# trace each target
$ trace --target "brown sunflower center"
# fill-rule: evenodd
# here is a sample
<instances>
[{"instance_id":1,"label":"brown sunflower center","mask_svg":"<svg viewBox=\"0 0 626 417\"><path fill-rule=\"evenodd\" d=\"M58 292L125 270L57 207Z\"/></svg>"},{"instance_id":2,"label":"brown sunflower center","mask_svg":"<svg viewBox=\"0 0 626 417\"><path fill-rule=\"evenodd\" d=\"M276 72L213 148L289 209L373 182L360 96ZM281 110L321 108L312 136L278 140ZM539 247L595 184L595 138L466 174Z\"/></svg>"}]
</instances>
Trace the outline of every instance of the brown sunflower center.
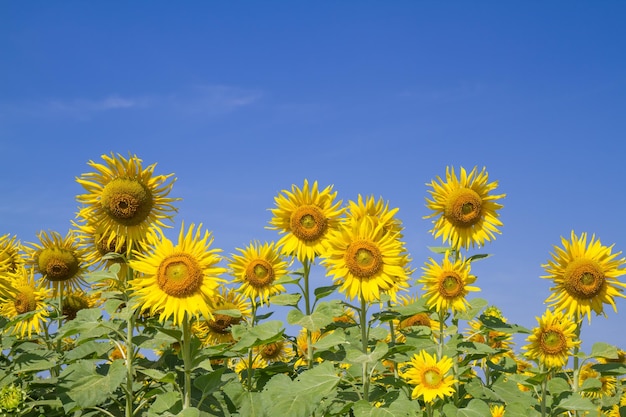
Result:
<instances>
[{"instance_id":1,"label":"brown sunflower center","mask_svg":"<svg viewBox=\"0 0 626 417\"><path fill-rule=\"evenodd\" d=\"M14 300L14 305L15 309L18 314L23 314L32 311L36 310L37 306L37 301L34 292L29 288L25 288L17 294Z\"/></svg>"},{"instance_id":2,"label":"brown sunflower center","mask_svg":"<svg viewBox=\"0 0 626 417\"><path fill-rule=\"evenodd\" d=\"M438 368L431 367L427 369L423 372L422 379L423 384L429 389L433 389L437 388L441 386L443 380L443 376Z\"/></svg>"},{"instance_id":3,"label":"brown sunflower center","mask_svg":"<svg viewBox=\"0 0 626 417\"><path fill-rule=\"evenodd\" d=\"M115 253L122 254L126 253L127 249L126 243L122 241L120 245L120 239L116 236L112 238L103 236L103 235L96 234L95 237L96 247L100 255L103 256L109 253Z\"/></svg>"},{"instance_id":4,"label":"brown sunflower center","mask_svg":"<svg viewBox=\"0 0 626 417\"><path fill-rule=\"evenodd\" d=\"M380 271L383 266L383 261L381 253L377 245L369 241L363 240L358 240L351 243L346 250L345 259L348 269L354 276L363 279L369 279Z\"/></svg>"},{"instance_id":5,"label":"brown sunflower center","mask_svg":"<svg viewBox=\"0 0 626 417\"><path fill-rule=\"evenodd\" d=\"M163 260L159 266L157 273L157 281L159 288L169 295L181 298L190 296L196 294L203 282L203 275L202 270L196 259L190 255L185 253L172 255Z\"/></svg>"},{"instance_id":6,"label":"brown sunflower center","mask_svg":"<svg viewBox=\"0 0 626 417\"><path fill-rule=\"evenodd\" d=\"M461 188L451 193L445 207L444 214L447 220L457 227L470 227L477 223L482 218L482 200L477 192L468 188Z\"/></svg>"},{"instance_id":7,"label":"brown sunflower center","mask_svg":"<svg viewBox=\"0 0 626 417\"><path fill-rule=\"evenodd\" d=\"M418 313L406 319L401 322L399 328L401 329L413 326L423 326L430 327L431 321L427 313Z\"/></svg>"},{"instance_id":8,"label":"brown sunflower center","mask_svg":"<svg viewBox=\"0 0 626 417\"><path fill-rule=\"evenodd\" d=\"M271 361L275 360L279 357L283 347L283 341L279 341L277 342L271 343L264 346L261 351L260 354L263 359Z\"/></svg>"},{"instance_id":9,"label":"brown sunflower center","mask_svg":"<svg viewBox=\"0 0 626 417\"><path fill-rule=\"evenodd\" d=\"M218 334L224 335L229 334L231 330L231 326L238 324L244 319L241 316L237 317L232 316L218 313L219 314L213 314L213 319L208 321L207 324L211 331Z\"/></svg>"},{"instance_id":10,"label":"brown sunflower center","mask_svg":"<svg viewBox=\"0 0 626 417\"><path fill-rule=\"evenodd\" d=\"M310 242L317 240L325 234L328 226L328 222L320 208L314 205L304 205L297 208L292 214L290 220L290 229L294 236L303 241Z\"/></svg>"},{"instance_id":11,"label":"brown sunflower center","mask_svg":"<svg viewBox=\"0 0 626 417\"><path fill-rule=\"evenodd\" d=\"M462 294L464 289L463 281L457 273L453 271L445 271L443 276L440 278L439 283L438 289L440 294L445 298L455 298Z\"/></svg>"},{"instance_id":12,"label":"brown sunflower center","mask_svg":"<svg viewBox=\"0 0 626 417\"><path fill-rule=\"evenodd\" d=\"M67 320L72 320L76 318L77 312L83 309L89 308L89 303L85 296L74 294L69 294L63 298L63 304L62 311Z\"/></svg>"},{"instance_id":13,"label":"brown sunflower center","mask_svg":"<svg viewBox=\"0 0 626 417\"><path fill-rule=\"evenodd\" d=\"M74 277L79 270L79 261L72 251L59 248L46 248L40 252L37 263L39 270L45 278L51 281L66 281Z\"/></svg>"},{"instance_id":14,"label":"brown sunflower center","mask_svg":"<svg viewBox=\"0 0 626 417\"><path fill-rule=\"evenodd\" d=\"M107 214L117 222L127 226L132 226L142 223L148 216L153 206L153 197L150 189L140 182L133 179L126 179L118 178L108 183L102 191L101 202L102 207Z\"/></svg>"},{"instance_id":15,"label":"brown sunflower center","mask_svg":"<svg viewBox=\"0 0 626 417\"><path fill-rule=\"evenodd\" d=\"M251 262L248 265L245 272L245 279L253 288L264 288L270 285L275 280L275 271L270 263L263 259L256 259Z\"/></svg>"},{"instance_id":16,"label":"brown sunflower center","mask_svg":"<svg viewBox=\"0 0 626 417\"><path fill-rule=\"evenodd\" d=\"M562 331L555 329L548 329L541 334L540 344L542 352L553 355L563 353L567 348L567 344L565 336Z\"/></svg>"},{"instance_id":17,"label":"brown sunflower center","mask_svg":"<svg viewBox=\"0 0 626 417\"><path fill-rule=\"evenodd\" d=\"M564 273L564 286L568 293L578 298L585 299L591 299L598 295L602 290L605 283L605 279L603 271L596 262L584 258L574 260L569 264Z\"/></svg>"}]
</instances>

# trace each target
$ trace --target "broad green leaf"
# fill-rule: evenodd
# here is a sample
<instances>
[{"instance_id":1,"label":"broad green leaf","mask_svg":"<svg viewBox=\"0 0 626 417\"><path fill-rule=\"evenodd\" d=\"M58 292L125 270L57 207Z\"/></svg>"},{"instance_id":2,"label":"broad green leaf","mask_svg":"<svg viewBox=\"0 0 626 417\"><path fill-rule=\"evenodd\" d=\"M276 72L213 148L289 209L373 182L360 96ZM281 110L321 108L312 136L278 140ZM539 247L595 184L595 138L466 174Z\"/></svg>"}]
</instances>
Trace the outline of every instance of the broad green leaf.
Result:
<instances>
[{"instance_id":1,"label":"broad green leaf","mask_svg":"<svg viewBox=\"0 0 626 417\"><path fill-rule=\"evenodd\" d=\"M558 403L558 408L567 410L578 411L596 411L597 407L592 401L588 399L583 397L576 393L571 393L573 394Z\"/></svg>"},{"instance_id":2,"label":"broad green leaf","mask_svg":"<svg viewBox=\"0 0 626 417\"><path fill-rule=\"evenodd\" d=\"M202 391L204 395L206 395L219 389L225 382L221 380L226 367L216 369L215 371L205 373L201 375L194 378L193 383L194 386Z\"/></svg>"},{"instance_id":3,"label":"broad green leaf","mask_svg":"<svg viewBox=\"0 0 626 417\"><path fill-rule=\"evenodd\" d=\"M233 338L238 341L231 349L238 351L276 340L281 337L284 329L283 323L277 320L265 322L253 327L246 324L240 324L232 326L232 332Z\"/></svg>"},{"instance_id":4,"label":"broad green leaf","mask_svg":"<svg viewBox=\"0 0 626 417\"><path fill-rule=\"evenodd\" d=\"M329 349L329 348L338 346L342 344L346 343L346 339L345 332L341 329L337 329L330 333L325 333L317 342L313 343L314 349L319 351Z\"/></svg>"},{"instance_id":5,"label":"broad green leaf","mask_svg":"<svg viewBox=\"0 0 626 417\"><path fill-rule=\"evenodd\" d=\"M194 407L189 407L189 408L182 410L180 413L176 414L176 417L198 417L202 416L200 410Z\"/></svg>"},{"instance_id":6,"label":"broad green leaf","mask_svg":"<svg viewBox=\"0 0 626 417\"><path fill-rule=\"evenodd\" d=\"M316 300L318 300L330 295L334 293L336 289L340 287L340 285L333 285L329 286L324 286L316 288L315 287L314 293Z\"/></svg>"},{"instance_id":7,"label":"broad green leaf","mask_svg":"<svg viewBox=\"0 0 626 417\"><path fill-rule=\"evenodd\" d=\"M68 396L83 408L93 407L107 400L108 395L117 389L125 378L126 374L126 368L123 360L115 360L110 365L107 372L103 375L99 373L94 364L88 361L82 361L67 367L61 374L62 379L66 381L69 388Z\"/></svg>"},{"instance_id":8,"label":"broad green leaf","mask_svg":"<svg viewBox=\"0 0 626 417\"><path fill-rule=\"evenodd\" d=\"M88 340L87 342L80 344L65 354L65 360L70 362L75 360L90 357L100 357L109 351L112 345L108 342L105 342L93 340Z\"/></svg>"},{"instance_id":9,"label":"broad green leaf","mask_svg":"<svg viewBox=\"0 0 626 417\"><path fill-rule=\"evenodd\" d=\"M599 379L595 378L586 378L580 388L581 391L597 391L601 389L602 387L602 383Z\"/></svg>"},{"instance_id":10,"label":"broad green leaf","mask_svg":"<svg viewBox=\"0 0 626 417\"><path fill-rule=\"evenodd\" d=\"M561 378L551 378L547 383L547 387L550 394L557 396L562 393L571 391L572 389L569 383L565 379Z\"/></svg>"},{"instance_id":11,"label":"broad green leaf","mask_svg":"<svg viewBox=\"0 0 626 417\"><path fill-rule=\"evenodd\" d=\"M168 414L179 413L182 409L182 401L179 392L175 391L171 391L156 395L155 401L150 407L148 414L149 417L159 417Z\"/></svg>"},{"instance_id":12,"label":"broad green leaf","mask_svg":"<svg viewBox=\"0 0 626 417\"><path fill-rule=\"evenodd\" d=\"M264 417L268 415L264 412L263 404L263 398L260 392L247 392L247 391L242 394L240 401L241 401L240 408L240 416L245 417Z\"/></svg>"},{"instance_id":13,"label":"broad green leaf","mask_svg":"<svg viewBox=\"0 0 626 417\"><path fill-rule=\"evenodd\" d=\"M455 315L458 319L465 320L472 320L478 315L480 311L488 305L488 303L485 299L479 298L474 298L468 301L470 305L465 312L456 312Z\"/></svg>"},{"instance_id":14,"label":"broad green leaf","mask_svg":"<svg viewBox=\"0 0 626 417\"><path fill-rule=\"evenodd\" d=\"M14 370L21 372L35 372L49 370L58 364L57 363L54 352L38 350L39 351L25 352L18 355L13 359Z\"/></svg>"},{"instance_id":15,"label":"broad green leaf","mask_svg":"<svg viewBox=\"0 0 626 417\"><path fill-rule=\"evenodd\" d=\"M492 256L492 254L476 254L467 258L468 263L469 262L474 262L472 261L483 259Z\"/></svg>"},{"instance_id":16,"label":"broad green leaf","mask_svg":"<svg viewBox=\"0 0 626 417\"><path fill-rule=\"evenodd\" d=\"M288 324L301 326L311 331L318 331L330 324L334 321L334 318L340 316L343 312L343 308L339 300L331 300L333 301L322 302L319 304L313 313L309 315L304 315L299 309L294 309L288 312L287 317Z\"/></svg>"},{"instance_id":17,"label":"broad green leaf","mask_svg":"<svg viewBox=\"0 0 626 417\"><path fill-rule=\"evenodd\" d=\"M373 351L366 354L360 350L356 349L353 347L346 349L346 359L353 363L361 363L359 364L367 363L372 364L377 362L384 357L388 350L388 345L383 342L379 342Z\"/></svg>"},{"instance_id":18,"label":"broad green leaf","mask_svg":"<svg viewBox=\"0 0 626 417\"><path fill-rule=\"evenodd\" d=\"M354 417L405 417L409 414L407 412L395 409L388 408L374 407L368 402L364 400L360 400L353 405L352 410L354 414Z\"/></svg>"},{"instance_id":19,"label":"broad green leaf","mask_svg":"<svg viewBox=\"0 0 626 417\"><path fill-rule=\"evenodd\" d=\"M212 312L215 314L219 314L227 316L232 317L238 318L242 316L242 314L240 310L236 309L229 309L225 310L216 310Z\"/></svg>"},{"instance_id":20,"label":"broad green leaf","mask_svg":"<svg viewBox=\"0 0 626 417\"><path fill-rule=\"evenodd\" d=\"M159 382L170 383L175 383L177 378L175 373L171 371L166 373L155 369L140 369L137 371L149 377L155 381Z\"/></svg>"},{"instance_id":21,"label":"broad green leaf","mask_svg":"<svg viewBox=\"0 0 626 417\"><path fill-rule=\"evenodd\" d=\"M590 356L596 358L615 359L619 359L618 351L618 347L605 343L601 342L597 342L593 344Z\"/></svg>"},{"instance_id":22,"label":"broad green leaf","mask_svg":"<svg viewBox=\"0 0 626 417\"><path fill-rule=\"evenodd\" d=\"M491 414L489 406L486 402L476 399L472 399L466 408L458 409L456 416L459 417L481 417L490 416Z\"/></svg>"},{"instance_id":23,"label":"broad green leaf","mask_svg":"<svg viewBox=\"0 0 626 417\"><path fill-rule=\"evenodd\" d=\"M303 295L296 293L291 294L280 294L276 295L271 298L271 302L273 305L284 306L297 306L298 303L302 296Z\"/></svg>"},{"instance_id":24,"label":"broad green leaf","mask_svg":"<svg viewBox=\"0 0 626 417\"><path fill-rule=\"evenodd\" d=\"M622 375L626 374L626 364L618 363L608 363L604 364L593 364L591 368L599 372L603 375Z\"/></svg>"},{"instance_id":25,"label":"broad green leaf","mask_svg":"<svg viewBox=\"0 0 626 417\"><path fill-rule=\"evenodd\" d=\"M489 329L498 331L509 334L520 333L528 334L532 332L525 327L513 324L509 324L497 317L489 315L481 315L480 320L485 327Z\"/></svg>"}]
</instances>

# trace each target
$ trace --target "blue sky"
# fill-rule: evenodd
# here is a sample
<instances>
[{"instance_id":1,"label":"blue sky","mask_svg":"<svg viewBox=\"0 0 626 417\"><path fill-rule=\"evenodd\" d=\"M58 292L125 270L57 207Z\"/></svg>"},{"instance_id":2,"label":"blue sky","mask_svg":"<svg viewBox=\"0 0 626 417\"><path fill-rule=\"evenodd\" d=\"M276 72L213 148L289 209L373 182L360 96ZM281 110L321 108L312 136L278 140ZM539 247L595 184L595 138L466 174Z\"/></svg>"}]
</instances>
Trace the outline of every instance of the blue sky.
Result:
<instances>
[{"instance_id":1,"label":"blue sky","mask_svg":"<svg viewBox=\"0 0 626 417\"><path fill-rule=\"evenodd\" d=\"M358 194L380 196L401 211L407 245L418 271L430 254L426 247L441 244L430 236L425 201L429 182L449 166L486 166L491 180L499 181L498 192L507 193L501 213L502 235L482 251L494 255L473 265L481 297L500 307L509 321L532 328L545 308L551 282L539 278L554 246L572 231L594 234L617 251L626 251L624 172L626 113L626 3L615 1L494 2L347 1L335 2L42 2L3 2L0 6L0 151L1 171L0 234L15 234L23 242L34 242L40 229L66 233L78 207L75 196L83 191L74 179L90 169L86 163L108 153L137 154L146 164L157 163L157 173L175 173L178 179L171 195L182 198L171 235L175 236L181 221L201 223L215 234L215 244L227 255L255 240L279 240L275 231L266 230L276 194L306 179L333 186L341 200L356 199ZM599 340L626 348L626 337L620 315L626 314L626 300L618 299L618 314L608 309L608 318L596 317L583 330L584 347Z\"/></svg>"}]
</instances>

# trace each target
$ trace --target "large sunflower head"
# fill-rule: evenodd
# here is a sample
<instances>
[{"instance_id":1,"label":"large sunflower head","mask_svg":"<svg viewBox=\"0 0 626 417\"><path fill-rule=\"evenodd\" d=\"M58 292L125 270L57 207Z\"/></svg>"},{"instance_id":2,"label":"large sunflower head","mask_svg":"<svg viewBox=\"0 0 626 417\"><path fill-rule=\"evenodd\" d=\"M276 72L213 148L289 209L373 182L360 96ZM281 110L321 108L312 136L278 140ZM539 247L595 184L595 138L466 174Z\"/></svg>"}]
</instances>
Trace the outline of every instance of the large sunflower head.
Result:
<instances>
[{"instance_id":1,"label":"large sunflower head","mask_svg":"<svg viewBox=\"0 0 626 417\"><path fill-rule=\"evenodd\" d=\"M25 249L27 256L27 263L34 268L35 272L39 273L48 284L56 290L59 285L65 290L77 290L86 284L83 278L83 274L87 272L87 267L85 263L85 250L79 247L74 230L69 230L65 237L54 231L46 232L43 231L38 234L39 243L31 243Z\"/></svg>"},{"instance_id":2,"label":"large sunflower head","mask_svg":"<svg viewBox=\"0 0 626 417\"><path fill-rule=\"evenodd\" d=\"M407 264L409 260L403 242L394 234L385 232L383 223L379 223L369 217L364 217L359 221L352 222L331 234L322 264L326 267L328 276L333 275L334 282L340 286L339 290L347 295L351 299L359 298L369 302L379 301L381 293L389 294L395 301L396 293L408 287L408 271Z\"/></svg>"},{"instance_id":3,"label":"large sunflower head","mask_svg":"<svg viewBox=\"0 0 626 417\"><path fill-rule=\"evenodd\" d=\"M329 232L337 227L340 222L339 218L345 210L341 206L342 201L335 201L337 193L332 191L332 185L320 191L316 180L310 187L306 179L302 188L292 185L291 191L283 190L275 199L276 208L271 209L273 217L268 228L274 230L278 230L282 236L277 245L285 255L294 256L302 262L311 261L317 256L323 253L326 239Z\"/></svg>"},{"instance_id":4,"label":"large sunflower head","mask_svg":"<svg viewBox=\"0 0 626 417\"><path fill-rule=\"evenodd\" d=\"M423 269L424 273L418 282L424 284L425 296L427 299L427 305L431 308L435 308L437 312L460 311L465 311L469 303L466 298L469 292L478 291L480 288L469 285L475 282L476 277L470 274L470 262L465 260L460 257L454 261L450 260L447 252L440 264L431 257Z\"/></svg>"},{"instance_id":5,"label":"large sunflower head","mask_svg":"<svg viewBox=\"0 0 626 417\"><path fill-rule=\"evenodd\" d=\"M574 347L580 345L577 334L577 324L568 317L563 315L560 311L554 312L548 309L541 318L537 318L538 324L533 330L526 340L530 343L522 348L526 351L524 355L528 358L547 368L559 368L566 365Z\"/></svg>"},{"instance_id":6,"label":"large sunflower head","mask_svg":"<svg viewBox=\"0 0 626 417\"><path fill-rule=\"evenodd\" d=\"M221 261L220 250L211 248L213 241L212 234L207 231L202 232L202 223L196 229L194 223L186 230L183 222L176 245L162 234L150 236L148 240L151 252L134 252L134 258L129 261L130 267L140 274L131 281L131 286L136 297L136 301L142 310L149 310L150 314L158 314L161 322L173 317L173 325L181 324L186 315L189 320L193 316L202 316L208 320L213 318L211 311L218 295L217 288L225 280L219 277L226 269L217 265Z\"/></svg>"},{"instance_id":7,"label":"large sunflower head","mask_svg":"<svg viewBox=\"0 0 626 417\"><path fill-rule=\"evenodd\" d=\"M234 278L233 283L241 283L237 290L254 303L265 304L269 304L271 296L284 292L286 288L282 285L274 282L286 275L288 265L281 257L276 248L273 242L261 244L256 241L244 249L238 249L241 254L232 254L232 259L229 265Z\"/></svg>"},{"instance_id":8,"label":"large sunflower head","mask_svg":"<svg viewBox=\"0 0 626 417\"><path fill-rule=\"evenodd\" d=\"M10 327L5 329L6 332L22 337L26 336L30 338L33 334L40 334L43 329L43 324L47 319L49 315L49 306L46 301L51 297L51 290L42 285L40 281L36 281L34 277L34 269L26 269L23 265L16 272L6 274L10 291L9 296L3 299L0 305L0 314L10 320L14 319L21 315L25 315L23 319L18 320Z\"/></svg>"},{"instance_id":9,"label":"large sunflower head","mask_svg":"<svg viewBox=\"0 0 626 417\"><path fill-rule=\"evenodd\" d=\"M551 279L555 285L551 290L553 291L546 301L553 309L562 310L568 315L578 317L585 314L590 321L592 309L596 314L604 314L603 304L610 304L616 312L615 297L626 298L622 293L626 284L619 282L618 277L626 273L626 260L617 258L622 252L612 253L612 247L603 246L600 241L593 236L587 245L587 233L582 233L578 238L572 230L570 241L561 237L563 248L555 246L555 252L547 264L543 265L547 274L541 278Z\"/></svg>"},{"instance_id":10,"label":"large sunflower head","mask_svg":"<svg viewBox=\"0 0 626 417\"><path fill-rule=\"evenodd\" d=\"M495 239L495 234L500 232L498 227L502 226L498 212L502 205L494 202L506 196L505 194L495 195L489 194L498 187L497 181L488 182L488 175L484 167L479 173L475 166L469 174L461 167L460 178L456 175L454 168L446 167L446 181L438 177L429 184L433 190L428 190L432 199L426 199L426 206L434 212L423 218L433 218L434 227L431 231L436 239L440 237L455 249L474 247L475 245L482 246L488 241Z\"/></svg>"},{"instance_id":11,"label":"large sunflower head","mask_svg":"<svg viewBox=\"0 0 626 417\"><path fill-rule=\"evenodd\" d=\"M97 226L98 232L106 241L107 247L114 243L114 251L119 252L125 246L127 256L136 249L135 245L145 240L147 236L156 233L155 228L170 227L164 222L170 219L176 210L172 203L180 199L168 197L174 182L173 174L165 175L154 175L155 164L144 167L141 160L136 156L123 157L112 153L111 155L102 155L103 163L89 161L88 165L95 170L76 179L85 189L87 193L77 196L77 202L84 204L77 216L80 222ZM101 238L97 238L96 244L101 243Z\"/></svg>"},{"instance_id":12,"label":"large sunflower head","mask_svg":"<svg viewBox=\"0 0 626 417\"><path fill-rule=\"evenodd\" d=\"M351 200L348 203L346 221L359 221L365 217L371 217L377 223L382 223L384 231L394 234L401 238L401 232L403 229L402 223L399 219L395 217L400 208L389 209L389 202L384 202L382 198L376 200L373 196L369 196L364 199L360 193L356 202Z\"/></svg>"},{"instance_id":13,"label":"large sunflower head","mask_svg":"<svg viewBox=\"0 0 626 417\"><path fill-rule=\"evenodd\" d=\"M232 326L240 323L249 320L251 316L251 304L240 294L231 289L226 289L222 286L219 291L220 297L214 302L213 319L201 319L194 323L194 331L205 346L210 346L225 343L230 343L234 342L232 335Z\"/></svg>"},{"instance_id":14,"label":"large sunflower head","mask_svg":"<svg viewBox=\"0 0 626 417\"><path fill-rule=\"evenodd\" d=\"M415 386L412 392L412 398L416 399L421 396L425 402L430 403L434 402L438 398L443 399L454 394L455 390L454 385L457 382L452 375L447 375L453 364L453 359L444 356L438 361L435 355L431 355L422 350L417 354L407 363L403 364L400 376L410 384Z\"/></svg>"}]
</instances>

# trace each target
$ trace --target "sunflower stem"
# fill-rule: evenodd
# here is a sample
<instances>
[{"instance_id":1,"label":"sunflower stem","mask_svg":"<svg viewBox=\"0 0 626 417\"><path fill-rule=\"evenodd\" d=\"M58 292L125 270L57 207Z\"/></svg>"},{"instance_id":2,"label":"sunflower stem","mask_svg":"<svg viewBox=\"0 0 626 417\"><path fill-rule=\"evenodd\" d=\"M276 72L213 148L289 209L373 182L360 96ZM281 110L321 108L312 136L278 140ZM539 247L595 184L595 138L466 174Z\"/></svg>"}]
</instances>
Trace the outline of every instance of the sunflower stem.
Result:
<instances>
[{"instance_id":1,"label":"sunflower stem","mask_svg":"<svg viewBox=\"0 0 626 417\"><path fill-rule=\"evenodd\" d=\"M359 312L360 316L361 337L362 341L362 350L365 355L369 354L368 353L368 333L367 310L367 304L362 294L360 298L361 304ZM369 401L369 386L370 384L368 370L368 362L364 361L362 364L363 394L363 398L365 401Z\"/></svg>"},{"instance_id":2,"label":"sunflower stem","mask_svg":"<svg viewBox=\"0 0 626 417\"><path fill-rule=\"evenodd\" d=\"M192 369L191 356L191 326L188 314L184 314L182 325L183 335L182 348L184 372L184 394L183 409L188 409L191 405L191 373Z\"/></svg>"},{"instance_id":3,"label":"sunflower stem","mask_svg":"<svg viewBox=\"0 0 626 417\"><path fill-rule=\"evenodd\" d=\"M126 356L126 390L125 417L134 417L134 394L133 390L134 374L133 366L134 356L133 336L138 310L131 312L128 318L125 338ZM134 274L133 269L129 267L127 271L127 275L124 284L124 292L126 308L129 308L130 299L129 294L129 283Z\"/></svg>"},{"instance_id":4,"label":"sunflower stem","mask_svg":"<svg viewBox=\"0 0 626 417\"><path fill-rule=\"evenodd\" d=\"M579 366L580 368L579 359L579 348L580 344L575 344L573 351L573 370L572 385L572 389L574 393L578 392L579 388ZM582 320L583 319L581 315L576 315L576 328L575 333L577 341L580 341L581 328ZM574 416L579 416L578 411L574 411Z\"/></svg>"},{"instance_id":5,"label":"sunflower stem","mask_svg":"<svg viewBox=\"0 0 626 417\"><path fill-rule=\"evenodd\" d=\"M57 329L56 338L57 336L56 345L56 350L59 355L61 355L62 349L62 339L60 335L63 319L63 285L62 281L57 281L57 300L58 304ZM56 365L51 371L54 376L58 376L60 372L60 366Z\"/></svg>"},{"instance_id":6,"label":"sunflower stem","mask_svg":"<svg viewBox=\"0 0 626 417\"><path fill-rule=\"evenodd\" d=\"M541 383L541 405L540 403L541 411L541 415L542 417L546 417L546 410L547 388L547 374L546 376ZM540 372L543 373L543 367L544 366L540 367Z\"/></svg>"},{"instance_id":7,"label":"sunflower stem","mask_svg":"<svg viewBox=\"0 0 626 417\"><path fill-rule=\"evenodd\" d=\"M396 341L395 328L393 320L389 321L390 332L390 336L391 344L395 345ZM398 372L397 367L395 361L393 367L394 378L398 379ZM392 305L390 301L389 302L388 300L387 305L391 309Z\"/></svg>"},{"instance_id":8,"label":"sunflower stem","mask_svg":"<svg viewBox=\"0 0 626 417\"><path fill-rule=\"evenodd\" d=\"M311 309L310 294L309 284L310 264L308 260L303 261L303 265L304 275L303 273L304 288L305 310L305 314L310 317L311 313ZM311 369L313 364L313 358L312 337L311 330L307 328L306 330L307 342L307 365L308 369Z\"/></svg>"},{"instance_id":9,"label":"sunflower stem","mask_svg":"<svg viewBox=\"0 0 626 417\"><path fill-rule=\"evenodd\" d=\"M251 347L248 350L248 355L247 378L247 386L249 391L252 391L252 383L253 355L253 351ZM252 313L251 327L254 327L256 323L256 315L257 307L252 298L251 297Z\"/></svg>"},{"instance_id":10,"label":"sunflower stem","mask_svg":"<svg viewBox=\"0 0 626 417\"><path fill-rule=\"evenodd\" d=\"M444 337L444 313L441 311L438 312L439 322L439 332L438 355L439 359L441 359L443 355Z\"/></svg>"}]
</instances>

